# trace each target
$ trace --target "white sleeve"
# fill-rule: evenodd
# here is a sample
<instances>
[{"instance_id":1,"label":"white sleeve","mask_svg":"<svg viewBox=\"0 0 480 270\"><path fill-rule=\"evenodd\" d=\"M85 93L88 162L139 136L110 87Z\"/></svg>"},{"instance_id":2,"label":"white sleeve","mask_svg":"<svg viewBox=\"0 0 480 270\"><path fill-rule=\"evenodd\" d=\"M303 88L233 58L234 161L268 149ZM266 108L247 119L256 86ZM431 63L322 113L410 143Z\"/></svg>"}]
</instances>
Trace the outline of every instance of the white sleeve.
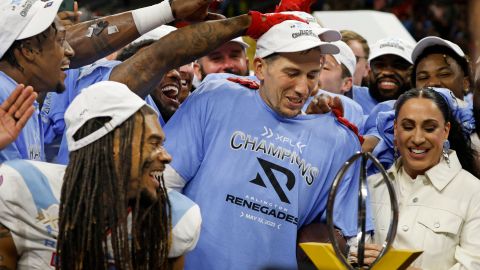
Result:
<instances>
[{"instance_id":1,"label":"white sleeve","mask_svg":"<svg viewBox=\"0 0 480 270\"><path fill-rule=\"evenodd\" d=\"M167 164L163 174L164 176L165 185L167 188L175 190L181 193L186 182L183 178L183 177L178 174L173 167L168 164Z\"/></svg>"},{"instance_id":2,"label":"white sleeve","mask_svg":"<svg viewBox=\"0 0 480 270\"><path fill-rule=\"evenodd\" d=\"M169 252L169 258L179 257L192 250L197 244L200 234L202 220L199 206L185 196L173 190L169 190L168 194L171 205L172 221L172 245Z\"/></svg>"}]
</instances>

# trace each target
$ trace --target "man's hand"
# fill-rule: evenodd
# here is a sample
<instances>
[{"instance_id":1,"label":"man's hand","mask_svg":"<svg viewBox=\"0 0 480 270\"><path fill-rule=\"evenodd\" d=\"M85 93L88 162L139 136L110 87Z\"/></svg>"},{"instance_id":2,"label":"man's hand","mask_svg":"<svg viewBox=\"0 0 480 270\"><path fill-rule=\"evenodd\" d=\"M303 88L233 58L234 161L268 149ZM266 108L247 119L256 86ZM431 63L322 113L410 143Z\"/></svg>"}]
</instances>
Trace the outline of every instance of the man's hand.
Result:
<instances>
[{"instance_id":1,"label":"man's hand","mask_svg":"<svg viewBox=\"0 0 480 270\"><path fill-rule=\"evenodd\" d=\"M0 150L14 141L18 136L28 120L36 109L32 106L37 96L32 87L30 86L26 87L20 83L6 100L0 105Z\"/></svg>"},{"instance_id":2,"label":"man's hand","mask_svg":"<svg viewBox=\"0 0 480 270\"><path fill-rule=\"evenodd\" d=\"M375 244L365 244L364 263L366 265L370 265L373 263L380 253L382 249L383 248L379 245ZM358 256L357 251L350 252L350 254L349 259L353 262L357 262L358 260Z\"/></svg>"},{"instance_id":3,"label":"man's hand","mask_svg":"<svg viewBox=\"0 0 480 270\"><path fill-rule=\"evenodd\" d=\"M57 14L60 20L60 23L66 28L68 28L80 22L80 19L81 13L78 9L78 5L77 1L74 1L74 6L73 11L62 11Z\"/></svg>"},{"instance_id":4,"label":"man's hand","mask_svg":"<svg viewBox=\"0 0 480 270\"><path fill-rule=\"evenodd\" d=\"M364 142L362 145L362 152L373 152L374 149L379 142L380 141L377 137L373 136L364 136L365 141Z\"/></svg>"},{"instance_id":5,"label":"man's hand","mask_svg":"<svg viewBox=\"0 0 480 270\"><path fill-rule=\"evenodd\" d=\"M336 109L340 111L342 116L343 116L343 105L339 97L332 97L326 94L321 94L314 97L313 98L306 111L307 114L324 114L329 112L333 109Z\"/></svg>"},{"instance_id":6,"label":"man's hand","mask_svg":"<svg viewBox=\"0 0 480 270\"><path fill-rule=\"evenodd\" d=\"M247 35L254 39L257 39L275 25L287 20L295 20L307 23L306 21L296 16L290 14L272 13L263 14L259 12L255 11L251 11L248 13L251 17L251 23L249 27L246 32L246 36Z\"/></svg>"},{"instance_id":7,"label":"man's hand","mask_svg":"<svg viewBox=\"0 0 480 270\"><path fill-rule=\"evenodd\" d=\"M182 20L190 22L198 22L203 21L207 19L209 20L214 19L220 19L224 18L223 16L216 14L208 12L208 9L212 2L212 0L188 0L190 1L182 0L170 0L173 16L178 20ZM220 0L213 0L213 2L220 2Z\"/></svg>"}]
</instances>

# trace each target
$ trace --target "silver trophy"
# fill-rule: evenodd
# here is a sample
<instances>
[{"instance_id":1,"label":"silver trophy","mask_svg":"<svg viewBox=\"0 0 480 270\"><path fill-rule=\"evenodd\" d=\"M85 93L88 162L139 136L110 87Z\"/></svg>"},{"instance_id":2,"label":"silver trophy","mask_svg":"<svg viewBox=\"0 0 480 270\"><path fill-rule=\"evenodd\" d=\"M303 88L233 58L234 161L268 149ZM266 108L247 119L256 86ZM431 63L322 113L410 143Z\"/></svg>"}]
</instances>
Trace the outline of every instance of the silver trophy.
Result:
<instances>
[{"instance_id":1,"label":"silver trophy","mask_svg":"<svg viewBox=\"0 0 480 270\"><path fill-rule=\"evenodd\" d=\"M396 235L398 220L398 205L396 195L394 189L386 171L380 162L370 152L364 153L358 152L349 159L342 167L335 177L328 199L327 206L327 227L328 235L336 255L347 269L372 269L376 263L380 261L390 249ZM335 236L335 231L333 218L334 204L338 188L345 174L352 164L361 158L360 179L360 183L358 193L358 225L357 229L358 235L358 257L357 266L352 266L343 253ZM366 226L367 173L366 168L368 160L372 161L375 167L379 169L387 186L390 199L391 209L391 218L387 236L383 244L380 254L370 266L364 266L365 248Z\"/></svg>"}]
</instances>

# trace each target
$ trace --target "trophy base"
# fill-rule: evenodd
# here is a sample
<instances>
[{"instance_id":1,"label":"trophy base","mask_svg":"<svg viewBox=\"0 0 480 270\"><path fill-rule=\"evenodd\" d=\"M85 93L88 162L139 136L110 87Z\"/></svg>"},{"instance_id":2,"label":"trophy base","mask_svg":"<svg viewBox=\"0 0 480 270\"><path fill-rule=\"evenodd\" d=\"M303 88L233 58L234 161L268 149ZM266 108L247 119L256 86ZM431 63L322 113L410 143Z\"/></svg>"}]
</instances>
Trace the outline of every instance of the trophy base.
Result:
<instances>
[{"instance_id":1,"label":"trophy base","mask_svg":"<svg viewBox=\"0 0 480 270\"><path fill-rule=\"evenodd\" d=\"M300 246L311 260L317 269L326 270L348 270L337 257L331 244L327 243L320 243L308 242L306 243L299 243ZM371 269L375 270L405 269L419 256L423 253L423 251L415 250L400 250L391 248Z\"/></svg>"}]
</instances>

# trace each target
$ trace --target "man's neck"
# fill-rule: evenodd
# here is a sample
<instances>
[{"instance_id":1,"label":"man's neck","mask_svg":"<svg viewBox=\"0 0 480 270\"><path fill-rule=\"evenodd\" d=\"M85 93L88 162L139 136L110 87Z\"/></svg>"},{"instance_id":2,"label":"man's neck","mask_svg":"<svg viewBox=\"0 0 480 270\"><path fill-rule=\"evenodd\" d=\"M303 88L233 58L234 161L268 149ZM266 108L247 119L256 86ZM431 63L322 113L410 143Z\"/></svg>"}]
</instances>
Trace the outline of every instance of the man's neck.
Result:
<instances>
[{"instance_id":1,"label":"man's neck","mask_svg":"<svg viewBox=\"0 0 480 270\"><path fill-rule=\"evenodd\" d=\"M0 71L1 71L14 80L16 83L25 85L26 86L32 86L35 92L37 92L38 96L37 97L37 101L41 107L46 96L46 92L39 92L38 90L32 82L32 81L26 73L21 71L20 68L12 66L8 63L4 61L0 61Z\"/></svg>"}]
</instances>

